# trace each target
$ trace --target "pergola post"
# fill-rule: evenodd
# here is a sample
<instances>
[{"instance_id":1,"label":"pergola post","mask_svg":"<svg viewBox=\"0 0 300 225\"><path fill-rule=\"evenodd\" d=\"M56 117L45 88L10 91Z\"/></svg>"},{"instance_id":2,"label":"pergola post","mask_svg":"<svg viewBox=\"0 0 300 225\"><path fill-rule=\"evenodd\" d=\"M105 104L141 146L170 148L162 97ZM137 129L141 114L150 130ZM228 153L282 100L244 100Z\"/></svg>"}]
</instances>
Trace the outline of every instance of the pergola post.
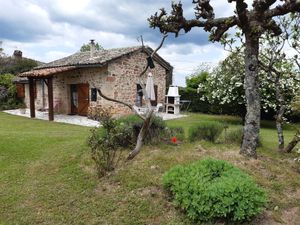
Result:
<instances>
[{"instance_id":1,"label":"pergola post","mask_svg":"<svg viewBox=\"0 0 300 225\"><path fill-rule=\"evenodd\" d=\"M48 111L49 121L53 121L54 120L54 116L53 99L53 81L52 77L48 77L50 78L47 78L48 94Z\"/></svg>"},{"instance_id":2,"label":"pergola post","mask_svg":"<svg viewBox=\"0 0 300 225\"><path fill-rule=\"evenodd\" d=\"M34 79L32 78L28 78L29 82L29 88L30 104L30 116L31 118L35 118L35 103L34 98L35 100L34 85Z\"/></svg>"}]
</instances>

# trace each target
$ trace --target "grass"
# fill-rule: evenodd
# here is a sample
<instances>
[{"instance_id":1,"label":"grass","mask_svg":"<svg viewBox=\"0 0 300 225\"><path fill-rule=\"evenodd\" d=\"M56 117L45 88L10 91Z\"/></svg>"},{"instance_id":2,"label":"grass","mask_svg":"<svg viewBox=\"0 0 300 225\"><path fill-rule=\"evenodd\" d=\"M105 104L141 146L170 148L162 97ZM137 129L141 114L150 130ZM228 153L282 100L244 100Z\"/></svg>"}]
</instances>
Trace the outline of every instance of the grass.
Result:
<instances>
[{"instance_id":1,"label":"grass","mask_svg":"<svg viewBox=\"0 0 300 225\"><path fill-rule=\"evenodd\" d=\"M18 117L0 113L0 224L131 224L163 224L176 225L191 224L180 211L176 209L161 186L161 178L163 173L176 164L186 164L210 156L229 161L248 173L262 186L266 189L269 196L269 204L264 214L255 220L252 224L275 224L280 223L292 225L300 221L300 176L297 172L293 159L294 155L282 155L276 152L276 133L269 121L262 129L263 146L258 149L259 160L246 159L238 154L239 147L234 145L214 144L207 142L185 143L173 146L160 145L154 146L145 146L140 154L131 162L122 164L117 171L102 179L98 180L86 143L86 139L89 134L89 128ZM209 120L225 121L232 128L240 125L241 121L235 117L192 114L188 117L167 122L169 126L183 126L186 131L191 126L200 121ZM292 138L293 130L289 127L285 132L286 140Z\"/></svg>"}]
</instances>

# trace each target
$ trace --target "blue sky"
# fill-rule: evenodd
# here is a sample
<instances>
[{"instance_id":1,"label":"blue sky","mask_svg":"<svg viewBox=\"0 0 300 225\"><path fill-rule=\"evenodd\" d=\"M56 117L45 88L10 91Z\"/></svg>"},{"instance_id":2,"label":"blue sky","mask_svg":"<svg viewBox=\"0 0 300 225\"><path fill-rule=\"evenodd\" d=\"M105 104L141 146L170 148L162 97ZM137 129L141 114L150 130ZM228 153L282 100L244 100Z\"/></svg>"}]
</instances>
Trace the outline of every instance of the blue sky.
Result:
<instances>
[{"instance_id":1,"label":"blue sky","mask_svg":"<svg viewBox=\"0 0 300 225\"><path fill-rule=\"evenodd\" d=\"M131 46L135 46L140 44L137 40L138 36L143 35L145 43L151 47L155 48L158 44L161 38L161 34L156 30L150 29L146 19L160 8L164 7L168 10L170 7L170 0L154 0L150 1L140 0L128 0L124 1L116 0L11 0L0 0L0 40L6 54L10 55L16 49L22 50L24 56L36 59L40 61L47 62L72 54L78 50L83 43L87 43L90 39L94 39L105 48L110 48ZM227 53L223 49L221 45L217 43L209 43L207 34L200 27L187 34L182 34L176 39L170 34L164 46L158 53L174 66L174 84L179 85L184 85L186 76L191 75L200 64L207 62L215 64L226 57ZM230 4L226 1L212 0L212 4L215 8L216 16L224 16L231 15L233 11L233 4ZM193 10L192 0L182 0L184 7L184 12L187 17L194 17Z\"/></svg>"}]
</instances>

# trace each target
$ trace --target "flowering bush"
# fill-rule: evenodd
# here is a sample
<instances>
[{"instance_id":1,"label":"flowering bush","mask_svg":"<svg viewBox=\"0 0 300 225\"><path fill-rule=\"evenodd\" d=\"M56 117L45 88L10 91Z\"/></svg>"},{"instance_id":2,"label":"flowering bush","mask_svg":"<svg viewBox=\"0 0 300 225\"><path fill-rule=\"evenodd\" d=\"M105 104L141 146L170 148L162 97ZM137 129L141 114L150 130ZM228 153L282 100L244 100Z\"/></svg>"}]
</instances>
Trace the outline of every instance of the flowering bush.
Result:
<instances>
[{"instance_id":1,"label":"flowering bush","mask_svg":"<svg viewBox=\"0 0 300 225\"><path fill-rule=\"evenodd\" d=\"M212 104L219 104L225 107L229 104L232 106L232 110L237 110L237 114L243 115L245 111L245 93L243 85L244 81L245 68L243 58L244 58L243 51L239 50L232 53L222 62L206 78L206 83L200 83L198 88L199 92L203 93L202 99L203 101L207 100ZM291 111L291 102L294 96L296 96L300 88L299 79L300 81L300 74L296 72L292 62L287 60L282 60L282 62L274 65L275 69L282 72L279 82L280 89L285 95L286 112ZM274 82L275 77L270 74L260 70L259 78L262 109L265 114L270 113L270 111L275 112L278 106L276 95L275 80Z\"/></svg>"}]
</instances>

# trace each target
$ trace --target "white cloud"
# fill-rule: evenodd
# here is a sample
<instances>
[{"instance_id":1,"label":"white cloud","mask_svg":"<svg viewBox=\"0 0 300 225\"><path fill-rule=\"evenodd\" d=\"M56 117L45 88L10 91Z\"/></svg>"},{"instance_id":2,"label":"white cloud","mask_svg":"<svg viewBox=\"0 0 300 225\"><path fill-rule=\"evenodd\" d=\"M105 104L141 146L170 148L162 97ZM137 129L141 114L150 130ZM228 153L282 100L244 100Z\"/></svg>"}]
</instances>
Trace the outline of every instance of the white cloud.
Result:
<instances>
[{"instance_id":1,"label":"white cloud","mask_svg":"<svg viewBox=\"0 0 300 225\"><path fill-rule=\"evenodd\" d=\"M105 48L109 48L131 46L141 44L137 42L136 37L142 34L146 43L155 48L160 40L160 35L155 31L149 29L147 18L163 7L170 11L171 1L155 0L150 1L134 0L121 1L116 0L10 0L0 0L0 23L1 29L0 36L0 40L3 40L3 47L6 53L12 54L13 50L22 49L24 56L47 62L63 57L78 51L80 47L83 43L87 43L90 39L94 39L98 42ZM174 83L178 85L184 85L186 76L192 73L198 66L202 62L212 62L216 63L227 55L220 45L214 44L208 42L206 33L200 28L176 39L170 37L159 53L163 57L174 66ZM216 17L228 16L232 15L235 3L230 4L226 1L215 0L210 2L215 8ZM184 13L190 18L194 16L192 0L182 0L184 7ZM253 1L247 0L248 3Z\"/></svg>"}]
</instances>

